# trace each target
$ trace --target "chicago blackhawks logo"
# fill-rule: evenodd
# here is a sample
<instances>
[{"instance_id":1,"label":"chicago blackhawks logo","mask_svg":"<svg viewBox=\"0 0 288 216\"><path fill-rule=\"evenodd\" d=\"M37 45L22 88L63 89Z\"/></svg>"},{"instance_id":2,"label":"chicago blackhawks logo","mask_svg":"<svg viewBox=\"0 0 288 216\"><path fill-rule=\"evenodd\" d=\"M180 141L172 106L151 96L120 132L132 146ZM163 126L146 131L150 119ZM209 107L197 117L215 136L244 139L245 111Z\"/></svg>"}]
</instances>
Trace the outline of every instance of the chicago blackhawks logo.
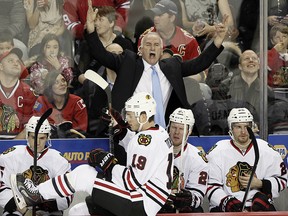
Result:
<instances>
[{"instance_id":1,"label":"chicago blackhawks logo","mask_svg":"<svg viewBox=\"0 0 288 216\"><path fill-rule=\"evenodd\" d=\"M0 133L1 131L6 132L11 132L20 126L20 122L15 110L14 109L14 108L8 105L2 103L0 99Z\"/></svg>"},{"instance_id":2,"label":"chicago blackhawks logo","mask_svg":"<svg viewBox=\"0 0 288 216\"><path fill-rule=\"evenodd\" d=\"M236 165L232 166L229 170L229 171L226 175L226 186L231 187L231 190L232 192L245 191L245 189L241 184L239 181L239 176L244 176L245 174L250 175L252 170L252 167L246 162L240 162L238 161Z\"/></svg>"},{"instance_id":3,"label":"chicago blackhawks logo","mask_svg":"<svg viewBox=\"0 0 288 216\"><path fill-rule=\"evenodd\" d=\"M180 176L179 170L175 165L173 168L173 177L172 186L171 190L172 188L172 193L177 193L179 189L184 189L184 181L183 172Z\"/></svg>"},{"instance_id":4,"label":"chicago blackhawks logo","mask_svg":"<svg viewBox=\"0 0 288 216\"><path fill-rule=\"evenodd\" d=\"M146 146L150 144L151 143L151 139L152 139L151 135L140 134L138 138L138 141L139 145L145 145Z\"/></svg>"}]
</instances>

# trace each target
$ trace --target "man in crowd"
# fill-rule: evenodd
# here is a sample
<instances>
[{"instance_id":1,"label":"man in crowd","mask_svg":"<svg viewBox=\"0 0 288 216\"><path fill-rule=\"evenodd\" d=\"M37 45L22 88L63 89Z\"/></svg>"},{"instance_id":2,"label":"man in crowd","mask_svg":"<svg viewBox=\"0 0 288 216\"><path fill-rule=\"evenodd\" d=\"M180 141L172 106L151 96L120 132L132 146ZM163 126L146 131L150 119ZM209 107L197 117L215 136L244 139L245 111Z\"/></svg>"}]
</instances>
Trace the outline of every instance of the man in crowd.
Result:
<instances>
[{"instance_id":1,"label":"man in crowd","mask_svg":"<svg viewBox=\"0 0 288 216\"><path fill-rule=\"evenodd\" d=\"M24 67L21 60L22 54L21 50L17 48L13 48L12 50L4 52L0 57L0 118L0 137L5 138L13 138L20 132L24 129L24 126L32 115L33 107L36 100L36 96L34 95L33 91L29 85L20 80L20 77Z\"/></svg>"}]
</instances>

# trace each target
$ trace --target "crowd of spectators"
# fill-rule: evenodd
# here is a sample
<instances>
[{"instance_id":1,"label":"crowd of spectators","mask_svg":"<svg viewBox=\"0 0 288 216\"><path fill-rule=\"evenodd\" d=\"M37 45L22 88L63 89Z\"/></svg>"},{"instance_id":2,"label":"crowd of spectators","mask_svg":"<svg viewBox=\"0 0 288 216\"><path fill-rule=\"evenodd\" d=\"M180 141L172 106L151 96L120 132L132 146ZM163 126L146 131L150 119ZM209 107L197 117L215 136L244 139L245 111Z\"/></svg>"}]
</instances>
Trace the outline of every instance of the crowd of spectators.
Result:
<instances>
[{"instance_id":1,"label":"crowd of spectators","mask_svg":"<svg viewBox=\"0 0 288 216\"><path fill-rule=\"evenodd\" d=\"M259 120L260 93L258 47L259 5L259 0L243 0L237 3L233 1L221 0L217 1L211 0L202 1L184 0L148 0L138 1L134 0L100 1L93 0L92 4L93 8L98 8L98 13L95 22L95 29L104 47L110 52L121 53L127 49L141 56L140 49L142 38L150 32L157 32L163 40L163 59L178 55L180 62L195 58L211 44L215 35L217 25L227 19L228 33L223 43L224 49L214 61L211 66L201 73L188 77L184 77L184 84L188 102L195 114L197 129L192 133L199 134L212 135L216 134L223 135L227 134L227 124L223 120L232 108L245 105ZM44 87L47 74L57 72L62 75L67 83L67 92L78 97L84 101L77 105L86 107L87 116L81 120L85 126L76 125L77 120L70 116L64 117L62 107L58 108L54 102L49 102L53 108L62 115L60 119L64 122L73 122L73 128L79 130L89 137L106 137L107 133L95 130L101 125L101 108L108 106L106 95L85 79L84 74L87 69L92 69L101 75L113 86L117 75L110 76L111 68L103 66L91 53L92 46L87 41L87 15L88 5L85 0L18 0L12 1L0 0L1 17L0 26L0 77L11 77L10 69L16 65L4 65L5 58L14 52L19 59L19 77L15 76L9 84L1 79L0 87L5 97L1 98L1 132L2 138L16 135L15 130L7 129L7 122L19 131L33 112L33 104L37 100L34 109L39 105L39 100L45 96ZM268 105L272 111L268 115L286 111L278 108L281 103L287 103L287 72L288 52L287 1L269 1L268 12L269 45L267 74L268 78ZM34 99L27 101L32 112L23 118L23 107L15 93L19 88L17 78ZM246 61L249 66L243 66L242 61L247 54L247 50L255 55ZM242 68L250 68L254 63L257 68L252 74ZM269 133L274 133L274 122L269 120ZM281 118L280 125L288 125L288 120ZM61 123L57 120L49 123L57 125ZM67 93L64 100L66 104L69 97ZM25 112L30 109L25 105ZM54 93L52 89L45 92ZM16 53L13 48L19 48ZM235 93L238 87L240 93ZM274 119L269 115L267 119Z\"/></svg>"},{"instance_id":2,"label":"crowd of spectators","mask_svg":"<svg viewBox=\"0 0 288 216\"><path fill-rule=\"evenodd\" d=\"M48 125L42 136L42 144L51 138L109 138L110 144L114 145L112 153L106 153L96 149L91 151L88 160L89 166L96 166L93 160L101 153L104 158L101 163L109 157L116 157L118 165L129 164L132 158L120 145L125 142L132 129L139 138L136 147L148 146L152 138L137 132L162 130L166 129L169 133L165 139L165 147L173 144L174 161L173 190L162 209L163 213L176 212L204 212L201 206L206 192L210 203L210 211L242 211L241 199L252 168L248 163L257 159L249 155L254 144L249 128L255 133L260 132L261 104L261 72L267 77L267 86L268 116L268 133L281 134L288 132L288 54L288 0L277 1L271 0L268 5L268 67L261 71L259 55L259 0L228 1L224 0L86 0L0 0L0 139L28 139L28 151L35 127L29 132L29 119L38 118L47 110L52 108L52 113L47 119ZM267 143L259 139L261 154L267 153L275 159L275 169L268 169L254 176L251 188L259 191L250 196L251 206L245 206L250 211L274 211L274 207L268 199L279 197L278 193L271 194L279 184L272 179L277 178L282 182L278 192L287 187L287 170L279 154ZM188 135L229 135L231 140L221 141L211 148L206 159L205 154L187 143ZM84 73L88 70L92 70L103 78L108 84L105 90L90 80ZM218 169L223 161L223 148L235 153L225 155L230 163L222 170ZM152 100L153 108L152 112L146 103L138 105L139 101ZM270 204L257 209L259 200ZM177 206L177 202L181 204L186 203L189 209ZM85 176L78 175L72 171L72 179ZM266 161L262 160L259 165L267 168ZM129 113L135 111L132 122ZM240 175L242 167L249 169ZM90 177L95 180L95 168ZM164 169L170 181L171 173ZM170 172L172 158L168 157ZM194 161L192 170L190 160ZM232 181L237 182L236 189ZM208 172L208 165L213 168ZM245 157L246 161L239 163Z\"/></svg>"}]
</instances>

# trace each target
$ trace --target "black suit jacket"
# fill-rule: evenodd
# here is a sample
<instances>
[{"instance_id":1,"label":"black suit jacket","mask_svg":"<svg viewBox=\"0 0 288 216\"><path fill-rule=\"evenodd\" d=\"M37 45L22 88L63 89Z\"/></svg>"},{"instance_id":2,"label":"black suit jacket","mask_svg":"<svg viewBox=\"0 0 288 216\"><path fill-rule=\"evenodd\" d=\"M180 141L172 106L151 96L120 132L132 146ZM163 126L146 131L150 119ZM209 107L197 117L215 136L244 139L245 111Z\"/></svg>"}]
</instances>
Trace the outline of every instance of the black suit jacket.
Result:
<instances>
[{"instance_id":1,"label":"black suit jacket","mask_svg":"<svg viewBox=\"0 0 288 216\"><path fill-rule=\"evenodd\" d=\"M103 65L113 70L118 74L112 90L112 107L120 112L125 105L128 98L132 96L142 75L144 68L143 60L135 53L129 50L125 50L120 56L106 51L98 37L97 33L94 32L90 34L86 34L86 38L88 42L92 56ZM165 115L168 116L178 107L191 108L187 100L183 78L184 77L196 74L208 68L211 64L221 52L223 50L223 46L217 48L213 43L205 50L204 50L200 56L194 59L182 62L177 56L162 60L159 63L161 69L169 81L173 88L171 96L169 100Z\"/></svg>"}]
</instances>

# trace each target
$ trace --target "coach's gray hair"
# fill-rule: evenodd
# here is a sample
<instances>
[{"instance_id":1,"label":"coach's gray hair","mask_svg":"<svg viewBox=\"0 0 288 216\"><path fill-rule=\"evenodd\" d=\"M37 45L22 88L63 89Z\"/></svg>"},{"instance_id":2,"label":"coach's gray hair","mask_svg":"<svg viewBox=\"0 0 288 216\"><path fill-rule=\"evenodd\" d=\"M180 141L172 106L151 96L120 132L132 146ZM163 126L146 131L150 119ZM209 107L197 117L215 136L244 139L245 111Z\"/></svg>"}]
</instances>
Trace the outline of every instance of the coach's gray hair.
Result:
<instances>
[{"instance_id":1,"label":"coach's gray hair","mask_svg":"<svg viewBox=\"0 0 288 216\"><path fill-rule=\"evenodd\" d=\"M150 32L145 35L143 37L141 41L140 47L143 47L144 43L144 39L145 40L147 36L151 35L155 35L159 36L161 47L163 47L163 41L160 35L156 32Z\"/></svg>"}]
</instances>

